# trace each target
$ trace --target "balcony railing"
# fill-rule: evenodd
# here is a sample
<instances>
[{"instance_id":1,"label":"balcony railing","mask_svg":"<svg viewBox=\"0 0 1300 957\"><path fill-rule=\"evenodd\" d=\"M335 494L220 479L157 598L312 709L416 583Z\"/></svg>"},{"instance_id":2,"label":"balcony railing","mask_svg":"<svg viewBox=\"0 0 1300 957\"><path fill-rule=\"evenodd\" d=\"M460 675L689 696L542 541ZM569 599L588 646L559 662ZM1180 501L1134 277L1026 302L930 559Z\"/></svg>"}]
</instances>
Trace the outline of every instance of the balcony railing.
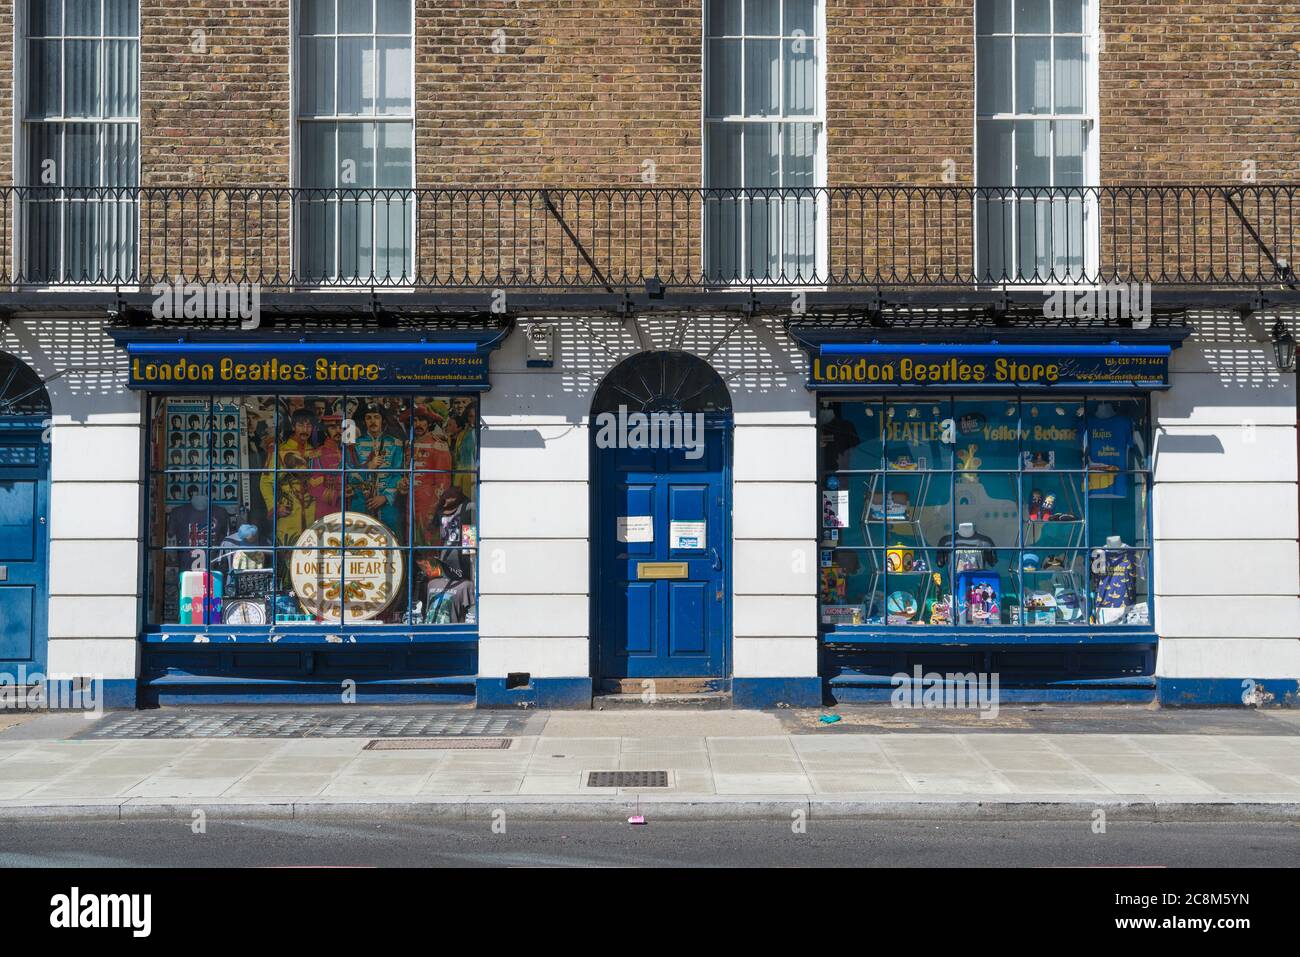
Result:
<instances>
[{"instance_id":1,"label":"balcony railing","mask_svg":"<svg viewBox=\"0 0 1300 957\"><path fill-rule=\"evenodd\" d=\"M55 286L143 288L165 282L254 283L279 291L400 287L442 291L492 289L642 291L648 282L673 291L720 292L757 287L864 288L868 287L971 288L1025 284L1144 282L1199 287L1291 287L1300 239L1300 185L1219 185L1215 186L1113 186L1080 188L836 187L813 189L475 189L106 188L12 187L0 190L0 286L10 292Z\"/></svg>"}]
</instances>

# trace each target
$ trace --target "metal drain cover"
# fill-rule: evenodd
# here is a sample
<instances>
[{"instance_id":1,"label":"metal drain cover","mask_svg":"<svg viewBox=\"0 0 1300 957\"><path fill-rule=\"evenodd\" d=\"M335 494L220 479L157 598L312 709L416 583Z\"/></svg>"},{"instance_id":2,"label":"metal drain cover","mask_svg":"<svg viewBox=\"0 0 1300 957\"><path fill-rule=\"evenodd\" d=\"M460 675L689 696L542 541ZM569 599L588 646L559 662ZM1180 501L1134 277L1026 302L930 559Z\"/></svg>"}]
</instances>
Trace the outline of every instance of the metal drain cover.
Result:
<instances>
[{"instance_id":1,"label":"metal drain cover","mask_svg":"<svg viewBox=\"0 0 1300 957\"><path fill-rule=\"evenodd\" d=\"M390 750L468 750L472 749L493 750L509 749L513 740L509 738L490 739L486 738L450 738L438 739L429 739L375 739L366 744L363 750L381 751Z\"/></svg>"},{"instance_id":2,"label":"metal drain cover","mask_svg":"<svg viewBox=\"0 0 1300 957\"><path fill-rule=\"evenodd\" d=\"M665 770L643 771L592 771L588 773L587 787L626 787L630 788L653 787L668 787L668 776Z\"/></svg>"}]
</instances>

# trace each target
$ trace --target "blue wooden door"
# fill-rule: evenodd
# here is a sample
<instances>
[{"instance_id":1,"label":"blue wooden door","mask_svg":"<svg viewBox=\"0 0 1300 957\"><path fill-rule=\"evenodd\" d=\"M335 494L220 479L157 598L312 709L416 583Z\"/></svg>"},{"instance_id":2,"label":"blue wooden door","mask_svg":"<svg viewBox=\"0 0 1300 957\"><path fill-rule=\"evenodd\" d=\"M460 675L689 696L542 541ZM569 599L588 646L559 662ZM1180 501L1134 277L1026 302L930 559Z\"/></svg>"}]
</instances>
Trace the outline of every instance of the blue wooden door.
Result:
<instances>
[{"instance_id":1,"label":"blue wooden door","mask_svg":"<svg viewBox=\"0 0 1300 957\"><path fill-rule=\"evenodd\" d=\"M596 448L600 487L595 529L598 560L592 587L598 597L597 628L600 678L719 677L726 675L729 626L730 504L729 462L731 433L731 415L708 415L702 453L693 457L684 449Z\"/></svg>"},{"instance_id":2,"label":"blue wooden door","mask_svg":"<svg viewBox=\"0 0 1300 957\"><path fill-rule=\"evenodd\" d=\"M44 673L46 663L47 573L49 444L43 441L40 426L23 428L24 424L0 418L0 672L14 680Z\"/></svg>"}]
</instances>

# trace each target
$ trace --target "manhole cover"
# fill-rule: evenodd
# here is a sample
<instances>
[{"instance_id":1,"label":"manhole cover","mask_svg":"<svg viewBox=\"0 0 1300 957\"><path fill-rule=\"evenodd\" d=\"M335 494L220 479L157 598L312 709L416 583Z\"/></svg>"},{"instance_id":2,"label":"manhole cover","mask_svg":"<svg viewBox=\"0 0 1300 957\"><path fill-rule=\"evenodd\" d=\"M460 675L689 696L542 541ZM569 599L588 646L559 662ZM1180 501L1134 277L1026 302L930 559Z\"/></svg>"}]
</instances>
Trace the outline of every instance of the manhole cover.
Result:
<instances>
[{"instance_id":1,"label":"manhole cover","mask_svg":"<svg viewBox=\"0 0 1300 957\"><path fill-rule=\"evenodd\" d=\"M526 719L518 716L476 712L426 710L395 713L205 711L121 712L108 715L78 737L85 739L234 738L317 738L352 737L375 738L419 738L449 736L475 736L492 737L513 736L523 733Z\"/></svg>"},{"instance_id":2,"label":"manhole cover","mask_svg":"<svg viewBox=\"0 0 1300 957\"><path fill-rule=\"evenodd\" d=\"M381 751L386 750L468 750L472 749L493 750L509 749L513 740L509 738L469 738L386 739L372 739L363 750Z\"/></svg>"},{"instance_id":3,"label":"manhole cover","mask_svg":"<svg viewBox=\"0 0 1300 957\"><path fill-rule=\"evenodd\" d=\"M667 770L654 770L652 771L593 771L588 773L587 787L668 787Z\"/></svg>"}]
</instances>

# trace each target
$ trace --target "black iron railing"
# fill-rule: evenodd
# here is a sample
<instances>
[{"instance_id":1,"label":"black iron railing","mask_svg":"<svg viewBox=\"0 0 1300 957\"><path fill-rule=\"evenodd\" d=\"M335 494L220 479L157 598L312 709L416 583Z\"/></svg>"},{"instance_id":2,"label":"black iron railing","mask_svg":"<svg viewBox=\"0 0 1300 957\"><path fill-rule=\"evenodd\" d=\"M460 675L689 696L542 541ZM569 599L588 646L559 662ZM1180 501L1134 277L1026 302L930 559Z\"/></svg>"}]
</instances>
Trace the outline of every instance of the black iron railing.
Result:
<instances>
[{"instance_id":1,"label":"black iron railing","mask_svg":"<svg viewBox=\"0 0 1300 957\"><path fill-rule=\"evenodd\" d=\"M11 291L52 286L138 288L166 282L256 283L273 290L394 287L429 289L641 290L649 283L670 289L726 291L735 287L978 287L1001 284L1144 282L1193 286L1294 287L1293 267L1300 242L1300 185L1120 186L1033 189L892 186L803 189L476 189L103 188L11 187L0 191L0 286Z\"/></svg>"}]
</instances>

